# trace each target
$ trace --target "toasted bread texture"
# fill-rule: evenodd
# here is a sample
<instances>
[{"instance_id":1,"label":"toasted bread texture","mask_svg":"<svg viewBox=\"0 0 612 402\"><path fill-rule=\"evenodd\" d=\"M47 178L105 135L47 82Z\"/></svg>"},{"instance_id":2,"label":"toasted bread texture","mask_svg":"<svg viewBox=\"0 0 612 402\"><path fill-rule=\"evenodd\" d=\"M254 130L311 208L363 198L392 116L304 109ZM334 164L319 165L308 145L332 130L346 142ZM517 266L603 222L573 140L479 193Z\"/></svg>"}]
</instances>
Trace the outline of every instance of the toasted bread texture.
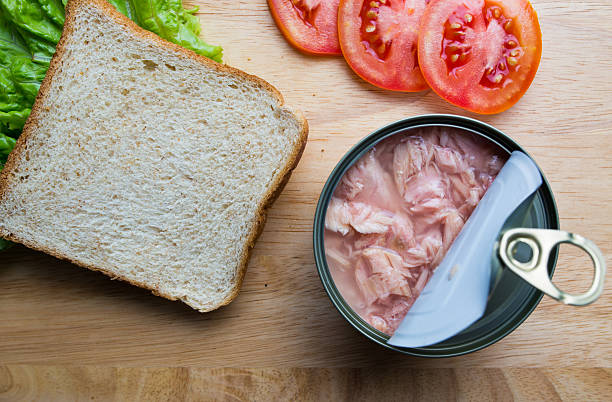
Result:
<instances>
[{"instance_id":1,"label":"toasted bread texture","mask_svg":"<svg viewBox=\"0 0 612 402\"><path fill-rule=\"evenodd\" d=\"M26 126L0 177L0 236L150 290L155 294L183 302L200 311L209 311L231 302L240 290L250 251L264 226L266 210L282 190L304 149L308 131L306 119L284 106L280 93L267 82L233 68L210 61L138 27L103 0L69 0L63 34Z\"/></svg>"}]
</instances>

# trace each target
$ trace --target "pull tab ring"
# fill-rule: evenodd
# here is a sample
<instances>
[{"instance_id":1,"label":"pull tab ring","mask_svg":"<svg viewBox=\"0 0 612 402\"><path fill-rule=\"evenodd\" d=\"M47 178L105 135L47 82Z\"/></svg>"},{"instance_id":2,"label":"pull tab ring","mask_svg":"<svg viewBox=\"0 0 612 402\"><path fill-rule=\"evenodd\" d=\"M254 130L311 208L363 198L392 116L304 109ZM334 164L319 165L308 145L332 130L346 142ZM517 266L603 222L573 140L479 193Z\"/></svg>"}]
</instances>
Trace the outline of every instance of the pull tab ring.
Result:
<instances>
[{"instance_id":1,"label":"pull tab ring","mask_svg":"<svg viewBox=\"0 0 612 402\"><path fill-rule=\"evenodd\" d=\"M579 306L588 305L597 299L602 294L606 267L605 260L599 248L591 241L579 235L559 230L520 228L507 230L502 236L499 244L498 253L504 264L528 283L557 300L566 304ZM578 295L572 295L561 290L553 284L548 274L548 262L553 248L562 243L571 244L584 250L590 257L594 266L594 274L593 281L590 287L585 293ZM531 248L532 253L528 261L520 261L515 258L515 250L520 243L524 243Z\"/></svg>"}]
</instances>

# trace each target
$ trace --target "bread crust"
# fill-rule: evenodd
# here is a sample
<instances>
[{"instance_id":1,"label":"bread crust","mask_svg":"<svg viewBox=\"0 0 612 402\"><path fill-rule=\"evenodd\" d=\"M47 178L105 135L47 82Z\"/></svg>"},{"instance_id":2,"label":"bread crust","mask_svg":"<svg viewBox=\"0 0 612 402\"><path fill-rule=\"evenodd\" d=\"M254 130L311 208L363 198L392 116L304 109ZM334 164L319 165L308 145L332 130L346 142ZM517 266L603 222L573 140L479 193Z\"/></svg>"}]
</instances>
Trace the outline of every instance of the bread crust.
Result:
<instances>
[{"instance_id":1,"label":"bread crust","mask_svg":"<svg viewBox=\"0 0 612 402\"><path fill-rule=\"evenodd\" d=\"M81 7L94 7L109 17L136 37L172 51L179 56L193 60L217 71L237 75L267 91L275 98L279 107L284 107L284 100L280 92L273 86L259 77L251 75L233 67L218 63L187 49L163 39L157 35L140 27L131 20L119 12L105 0L69 0L66 9L65 25L47 73L41 85L30 115L25 123L24 128L0 175L0 203L11 189L10 173L18 167L27 146L28 138L32 132L39 124L39 117L44 99L48 96L50 86L54 76L61 66L66 44L73 32L75 18ZM228 295L218 304L205 308L192 304L187 298L173 297L146 283L136 281L114 273L106 269L74 260L56 251L27 240L5 230L0 227L0 237L24 245L29 248L44 252L57 258L94 271L98 271L114 279L119 279L139 287L150 290L154 294L170 300L179 300L201 312L208 312L228 304L235 299L239 292L247 269L251 253L256 241L263 231L268 210L281 193L298 163L306 146L308 134L308 122L301 113L285 107L283 108L290 111L299 123L301 128L298 141L286 165L281 168L281 173L270 187L257 208L257 217L242 251L239 265L235 274L233 287Z\"/></svg>"}]
</instances>

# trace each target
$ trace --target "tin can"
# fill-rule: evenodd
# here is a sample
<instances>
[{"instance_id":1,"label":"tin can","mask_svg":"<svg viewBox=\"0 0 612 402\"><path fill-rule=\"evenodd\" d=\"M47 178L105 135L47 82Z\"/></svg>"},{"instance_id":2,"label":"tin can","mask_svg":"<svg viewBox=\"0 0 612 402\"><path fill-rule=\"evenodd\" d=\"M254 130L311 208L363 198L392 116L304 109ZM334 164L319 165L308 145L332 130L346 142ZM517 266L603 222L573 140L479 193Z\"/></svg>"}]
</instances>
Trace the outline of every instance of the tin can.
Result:
<instances>
[{"instance_id":1,"label":"tin can","mask_svg":"<svg viewBox=\"0 0 612 402\"><path fill-rule=\"evenodd\" d=\"M405 354L423 357L449 357L461 355L476 351L495 343L510 333L522 323L538 305L542 297L543 293L522 280L509 270L505 269L501 272L498 282L490 294L485 315L463 331L449 339L434 345L418 348L404 348L392 346L387 343L389 336L372 327L349 306L335 285L326 260L324 243L325 219L327 208L336 187L348 169L379 142L391 136L409 134L410 130L429 127L451 127L466 131L489 140L509 155L514 151L527 152L506 134L489 125L474 119L453 115L423 115L392 123L370 134L353 147L339 162L330 175L321 193L315 214L313 233L313 246L316 266L324 288L339 313L358 331L371 340L385 347ZM559 229L559 217L552 191L543 173L543 183L533 197L521 226L545 229ZM548 272L551 278L557 261L558 248L555 249L549 260ZM493 254L494 250L482 250Z\"/></svg>"}]
</instances>

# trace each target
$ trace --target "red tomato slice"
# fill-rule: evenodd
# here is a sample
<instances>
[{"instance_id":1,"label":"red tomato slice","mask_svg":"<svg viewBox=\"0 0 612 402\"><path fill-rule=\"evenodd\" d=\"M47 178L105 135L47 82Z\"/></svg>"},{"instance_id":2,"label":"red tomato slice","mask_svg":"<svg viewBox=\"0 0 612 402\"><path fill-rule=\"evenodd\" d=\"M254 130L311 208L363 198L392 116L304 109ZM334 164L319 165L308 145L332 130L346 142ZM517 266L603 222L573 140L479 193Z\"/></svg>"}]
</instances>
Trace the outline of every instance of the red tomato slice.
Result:
<instances>
[{"instance_id":1,"label":"red tomato slice","mask_svg":"<svg viewBox=\"0 0 612 402\"><path fill-rule=\"evenodd\" d=\"M338 29L342 52L349 65L360 77L374 85L385 89L414 92L426 89L427 85L420 72L417 57L417 43L420 19L426 4L426 0L340 0L338 16Z\"/></svg>"},{"instance_id":2,"label":"red tomato slice","mask_svg":"<svg viewBox=\"0 0 612 402\"><path fill-rule=\"evenodd\" d=\"M433 0L423 13L418 50L422 73L432 89L447 101L470 111L486 114L498 113L507 109L517 102L529 87L536 73L541 57L541 32L536 14L528 0Z\"/></svg>"},{"instance_id":3,"label":"red tomato slice","mask_svg":"<svg viewBox=\"0 0 612 402\"><path fill-rule=\"evenodd\" d=\"M305 52L315 54L341 54L340 47L338 42L337 17L339 0L268 0L271 13L278 27L289 42L297 48Z\"/></svg>"}]
</instances>

